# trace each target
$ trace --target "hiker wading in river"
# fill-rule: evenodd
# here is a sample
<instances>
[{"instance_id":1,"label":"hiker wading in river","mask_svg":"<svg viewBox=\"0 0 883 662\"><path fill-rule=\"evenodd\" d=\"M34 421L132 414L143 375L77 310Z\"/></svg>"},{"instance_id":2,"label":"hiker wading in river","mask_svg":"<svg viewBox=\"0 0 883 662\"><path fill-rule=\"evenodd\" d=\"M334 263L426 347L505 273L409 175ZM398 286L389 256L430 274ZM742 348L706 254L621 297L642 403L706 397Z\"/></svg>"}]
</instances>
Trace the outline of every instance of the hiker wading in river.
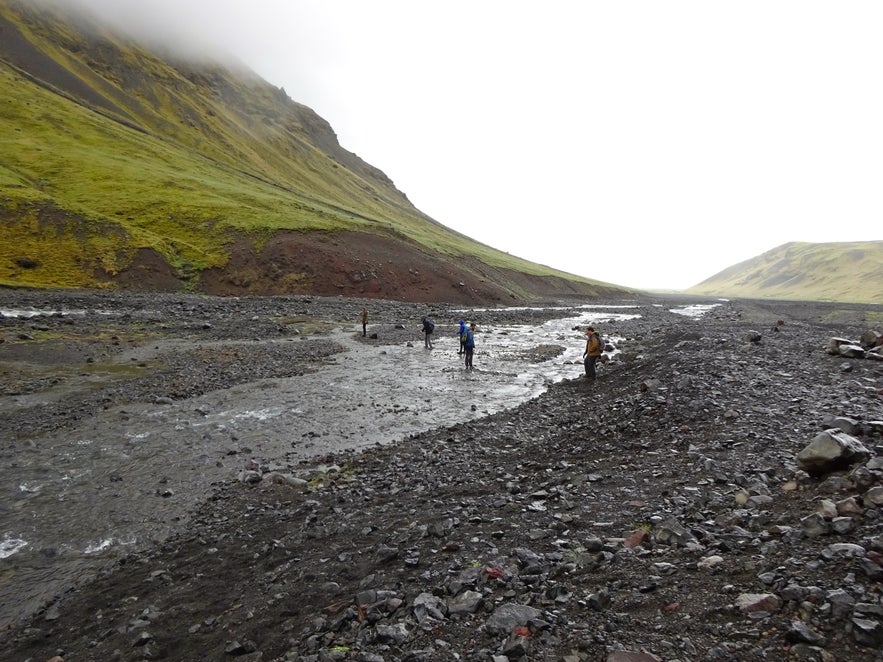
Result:
<instances>
[{"instance_id":1,"label":"hiker wading in river","mask_svg":"<svg viewBox=\"0 0 883 662\"><path fill-rule=\"evenodd\" d=\"M432 334L434 330L435 325L432 319L428 317L422 317L422 329L425 336L425 349L433 349L432 338Z\"/></svg>"},{"instance_id":2,"label":"hiker wading in river","mask_svg":"<svg viewBox=\"0 0 883 662\"><path fill-rule=\"evenodd\" d=\"M465 349L465 367L468 369L474 369L473 362L475 343L474 335L476 327L475 322L471 322L465 333L466 337L465 343L463 345Z\"/></svg>"}]
</instances>

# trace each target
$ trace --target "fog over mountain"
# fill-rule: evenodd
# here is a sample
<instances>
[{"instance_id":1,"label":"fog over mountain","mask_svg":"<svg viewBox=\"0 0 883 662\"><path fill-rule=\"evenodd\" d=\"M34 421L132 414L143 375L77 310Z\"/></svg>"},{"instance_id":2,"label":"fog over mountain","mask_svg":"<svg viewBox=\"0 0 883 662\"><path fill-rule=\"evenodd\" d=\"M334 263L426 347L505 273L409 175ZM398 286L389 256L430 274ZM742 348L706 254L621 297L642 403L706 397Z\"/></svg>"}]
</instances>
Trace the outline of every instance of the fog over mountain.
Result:
<instances>
[{"instance_id":1,"label":"fog over mountain","mask_svg":"<svg viewBox=\"0 0 883 662\"><path fill-rule=\"evenodd\" d=\"M330 122L342 145L385 172L419 209L447 226L511 254L572 273L638 288L685 289L731 266L789 242L827 243L879 240L878 221L883 210L875 187L883 172L873 155L883 151L883 92L866 82L876 77L876 63L883 60L883 4L863 1L850 4L850 12L833 12L822 2L741 3L728 5L682 0L666 3L571 3L552 7L490 0L479 4L453 0L440 8L407 0L204 1L74 0L63 5L85 8L142 39L189 57L234 58Z\"/></svg>"}]
</instances>

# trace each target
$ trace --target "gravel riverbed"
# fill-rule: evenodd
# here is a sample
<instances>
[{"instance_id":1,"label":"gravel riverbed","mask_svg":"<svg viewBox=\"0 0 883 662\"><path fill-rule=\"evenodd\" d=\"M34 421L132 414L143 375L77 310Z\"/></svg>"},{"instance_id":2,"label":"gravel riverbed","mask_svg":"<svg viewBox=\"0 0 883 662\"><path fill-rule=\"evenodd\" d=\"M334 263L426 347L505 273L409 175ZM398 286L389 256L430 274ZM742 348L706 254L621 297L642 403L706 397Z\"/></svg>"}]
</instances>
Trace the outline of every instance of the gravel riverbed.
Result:
<instances>
[{"instance_id":1,"label":"gravel riverbed","mask_svg":"<svg viewBox=\"0 0 883 662\"><path fill-rule=\"evenodd\" d=\"M883 363L872 358L847 358L826 352L831 337L854 339L883 325L883 307L842 304L690 300L659 296L629 303L633 315L595 320L614 347L594 384L580 378L580 329L543 332L554 318L586 318L585 302L547 302L528 308L473 311L386 301L300 297L242 298L0 291L0 424L3 461L0 658L11 660L363 660L565 660L880 660L883 641L883 483ZM811 471L797 456L823 432L835 428L863 449L835 467ZM475 376L465 377L452 340L454 322L464 316L481 324ZM525 362L557 376L540 385L523 381L508 408L500 385L519 384ZM440 324L438 350L423 351L418 320L428 313ZM52 519L76 544L38 539ZM374 362L403 370L395 381L373 379ZM693 318L671 310L694 302L713 306ZM533 334L533 341L507 347L517 327ZM369 336L362 339L358 312L369 307ZM423 379L442 384L430 397Z\"/></svg>"}]
</instances>

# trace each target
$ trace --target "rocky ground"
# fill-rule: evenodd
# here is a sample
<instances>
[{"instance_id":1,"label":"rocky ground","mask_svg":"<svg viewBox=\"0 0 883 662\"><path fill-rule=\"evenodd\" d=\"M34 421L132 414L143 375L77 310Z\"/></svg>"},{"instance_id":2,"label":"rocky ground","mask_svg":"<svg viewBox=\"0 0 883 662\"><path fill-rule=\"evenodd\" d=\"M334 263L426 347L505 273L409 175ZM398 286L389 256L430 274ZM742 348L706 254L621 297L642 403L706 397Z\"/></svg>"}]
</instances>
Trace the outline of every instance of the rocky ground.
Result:
<instances>
[{"instance_id":1,"label":"rocky ground","mask_svg":"<svg viewBox=\"0 0 883 662\"><path fill-rule=\"evenodd\" d=\"M297 476L277 480L261 465L220 486L208 502L196 505L188 526L158 546L132 554L1 634L0 657L5 660L230 660L329 661L543 660L619 662L649 660L883 660L883 423L883 362L827 354L830 337L854 338L883 324L883 308L837 304L726 302L696 322L668 313L668 301L645 302L640 320L616 324L622 350L593 384L575 378L512 410L363 451L316 457L298 468ZM323 356L311 353L283 363L270 351L218 357L211 353L183 353L177 361L149 356L154 339L210 335L227 341L262 334L320 333L329 325L355 322L363 301L335 299L213 299L146 295L132 320L102 325L97 310L114 304L114 296L81 295L88 321L63 334L65 319L3 320L3 395L54 392L54 401L35 410L0 409L4 456L31 433L88 417L95 407L167 393L178 399L271 374L281 377L322 364ZM129 353L145 375L90 389L63 388L80 373L61 368L100 360L107 352ZM823 431L835 426L854 441L840 464L808 464L803 450ZM382 319L418 320L425 308L391 302L370 302ZM51 305L54 295L17 293L0 295L0 305ZM493 314L542 319L549 311ZM29 342L43 346L37 360ZM456 316L436 306L437 317Z\"/></svg>"}]
</instances>

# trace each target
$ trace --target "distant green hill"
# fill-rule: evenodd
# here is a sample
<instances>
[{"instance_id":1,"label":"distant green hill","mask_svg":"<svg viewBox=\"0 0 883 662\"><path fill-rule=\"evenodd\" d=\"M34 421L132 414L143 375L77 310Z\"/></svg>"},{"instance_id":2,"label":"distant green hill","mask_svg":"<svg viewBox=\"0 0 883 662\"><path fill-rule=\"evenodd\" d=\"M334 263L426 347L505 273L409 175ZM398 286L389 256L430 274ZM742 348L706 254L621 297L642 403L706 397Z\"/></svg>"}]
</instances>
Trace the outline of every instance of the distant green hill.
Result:
<instances>
[{"instance_id":1,"label":"distant green hill","mask_svg":"<svg viewBox=\"0 0 883 662\"><path fill-rule=\"evenodd\" d=\"M571 275L508 255L446 228L414 207L382 172L340 146L328 122L249 71L213 64L195 64L158 54L83 17L76 18L31 2L0 1L0 286L93 287L200 291L223 294L313 293L376 296L401 299L460 301L526 300L540 296L629 294L624 288Z\"/></svg>"},{"instance_id":2,"label":"distant green hill","mask_svg":"<svg viewBox=\"0 0 883 662\"><path fill-rule=\"evenodd\" d=\"M883 304L883 241L846 243L787 243L759 256L732 266L686 291L692 294L747 298L758 298Z\"/></svg>"}]
</instances>

